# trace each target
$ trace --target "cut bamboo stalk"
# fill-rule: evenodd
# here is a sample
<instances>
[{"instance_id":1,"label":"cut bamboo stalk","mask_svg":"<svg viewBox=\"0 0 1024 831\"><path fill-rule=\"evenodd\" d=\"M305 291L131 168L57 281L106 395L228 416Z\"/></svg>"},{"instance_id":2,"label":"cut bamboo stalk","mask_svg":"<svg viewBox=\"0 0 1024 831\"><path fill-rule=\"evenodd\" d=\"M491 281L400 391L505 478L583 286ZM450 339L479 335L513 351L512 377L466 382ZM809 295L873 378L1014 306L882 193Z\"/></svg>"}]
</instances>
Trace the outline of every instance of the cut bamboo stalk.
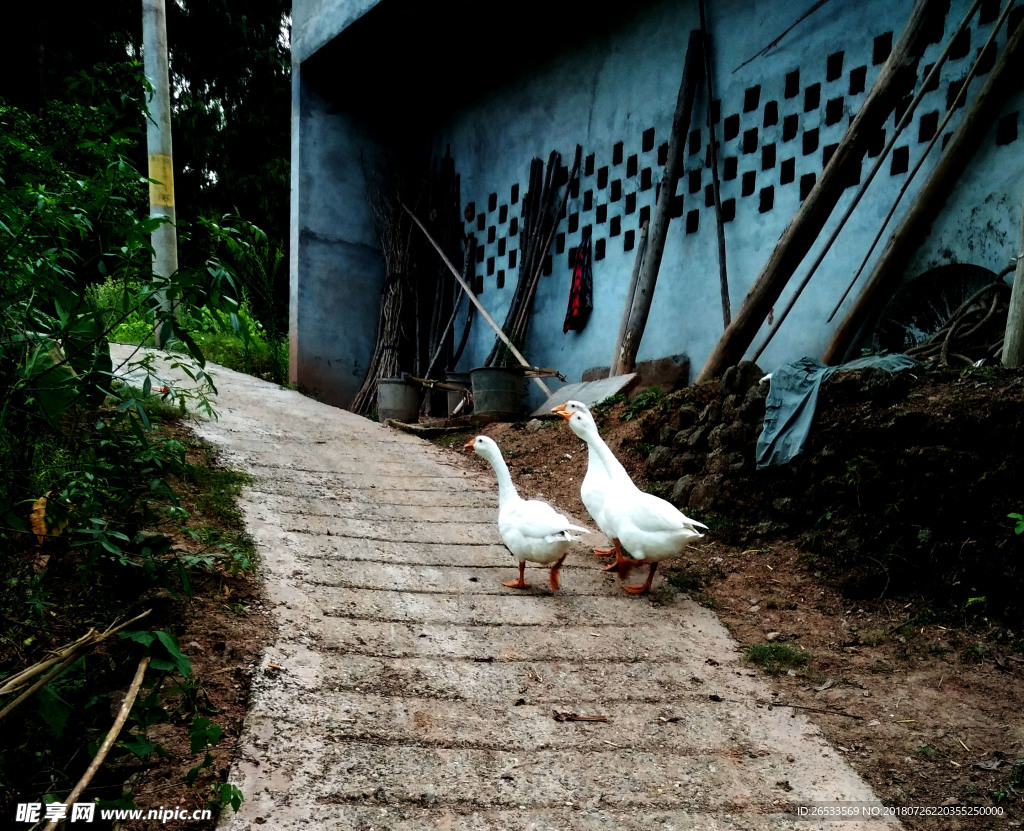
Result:
<instances>
[{"instance_id":1,"label":"cut bamboo stalk","mask_svg":"<svg viewBox=\"0 0 1024 831\"><path fill-rule=\"evenodd\" d=\"M908 261L927 234L928 228L943 205L951 189L965 169L1009 93L1018 87L1022 67L1024 26L1018 26L990 72L984 86L963 116L942 155L882 253L869 279L854 305L840 324L822 356L822 363L833 364L842 361L859 333L865 326L878 298L884 296L903 273Z\"/></svg>"},{"instance_id":2,"label":"cut bamboo stalk","mask_svg":"<svg viewBox=\"0 0 1024 831\"><path fill-rule=\"evenodd\" d=\"M888 117L905 87L907 75L912 71L927 45L930 19L939 13L943 0L917 0L905 27L860 110L854 118L821 176L783 233L762 271L749 290L740 308L712 351L695 382L699 383L719 374L727 367L740 361L790 278L813 244L846 187L853 169L859 163L872 139Z\"/></svg>"},{"instance_id":3,"label":"cut bamboo stalk","mask_svg":"<svg viewBox=\"0 0 1024 831\"><path fill-rule=\"evenodd\" d=\"M1022 204L1021 229L1020 243L1018 248L1013 283L1001 357L1002 364L1007 367L1020 367L1024 362L1024 204Z\"/></svg>"},{"instance_id":4,"label":"cut bamboo stalk","mask_svg":"<svg viewBox=\"0 0 1024 831\"><path fill-rule=\"evenodd\" d=\"M681 79L668 147L668 152L654 213L649 230L647 246L631 307L624 309L624 335L610 375L625 374L634 371L637 355L651 307L671 216L671 204L674 197L678 178L682 171L683 145L687 137L695 91L702 72L703 35L700 30L692 30L689 36Z\"/></svg>"},{"instance_id":5,"label":"cut bamboo stalk","mask_svg":"<svg viewBox=\"0 0 1024 831\"><path fill-rule=\"evenodd\" d=\"M483 306L442 249L416 215L406 206L402 204L403 209L409 214L415 224L419 227L467 295L469 299L513 355L523 367L530 369L534 368L508 338ZM551 393L547 386L539 377L534 376L531 380L549 397Z\"/></svg>"},{"instance_id":6,"label":"cut bamboo stalk","mask_svg":"<svg viewBox=\"0 0 1024 831\"><path fill-rule=\"evenodd\" d=\"M648 223L646 219L642 224L630 283L626 295L625 310L632 308L634 298L647 245L648 229ZM619 329L609 367L609 377L613 376L625 335L625 328L628 321L628 315L624 314Z\"/></svg>"},{"instance_id":7,"label":"cut bamboo stalk","mask_svg":"<svg viewBox=\"0 0 1024 831\"><path fill-rule=\"evenodd\" d=\"M69 810L91 781L113 746L127 718L141 686L145 672L150 662L150 657L146 656L140 661L133 680L128 690L114 723L108 732L102 744L85 773L64 802L65 808ZM63 820L52 820L43 831L54 831Z\"/></svg>"}]
</instances>

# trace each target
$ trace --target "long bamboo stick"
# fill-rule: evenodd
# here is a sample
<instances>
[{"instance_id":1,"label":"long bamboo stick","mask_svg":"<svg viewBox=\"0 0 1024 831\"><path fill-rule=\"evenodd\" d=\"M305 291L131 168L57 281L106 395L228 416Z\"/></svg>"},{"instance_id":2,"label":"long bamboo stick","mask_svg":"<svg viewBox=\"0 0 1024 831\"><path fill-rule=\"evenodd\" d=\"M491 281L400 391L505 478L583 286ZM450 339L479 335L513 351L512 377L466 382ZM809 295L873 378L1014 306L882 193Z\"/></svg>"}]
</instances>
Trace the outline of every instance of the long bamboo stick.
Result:
<instances>
[{"instance_id":1,"label":"long bamboo stick","mask_svg":"<svg viewBox=\"0 0 1024 831\"><path fill-rule=\"evenodd\" d=\"M470 300L486 321L495 331L498 336L521 365L526 368L534 368L508 338L480 302L440 246L434 239L419 218L406 206L402 204L403 209L409 214L413 221L422 231L430 243L438 253ZM550 390L539 377L534 376L532 380L547 396L551 394Z\"/></svg>"},{"instance_id":2,"label":"long bamboo stick","mask_svg":"<svg viewBox=\"0 0 1024 831\"><path fill-rule=\"evenodd\" d=\"M1020 242L1016 258L1014 278L1011 294L1001 358L1002 364L1007 367L1018 367L1024 364L1024 204L1022 204L1021 229Z\"/></svg>"}]
</instances>

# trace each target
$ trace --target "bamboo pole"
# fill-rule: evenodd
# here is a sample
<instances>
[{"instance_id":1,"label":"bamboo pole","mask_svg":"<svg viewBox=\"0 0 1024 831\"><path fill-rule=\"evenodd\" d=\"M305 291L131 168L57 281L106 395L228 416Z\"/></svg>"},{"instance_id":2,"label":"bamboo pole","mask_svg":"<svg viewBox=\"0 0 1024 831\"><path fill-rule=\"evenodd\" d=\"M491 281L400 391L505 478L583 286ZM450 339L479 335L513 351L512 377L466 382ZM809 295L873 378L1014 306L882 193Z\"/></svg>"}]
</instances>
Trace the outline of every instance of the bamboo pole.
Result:
<instances>
[{"instance_id":1,"label":"bamboo pole","mask_svg":"<svg viewBox=\"0 0 1024 831\"><path fill-rule=\"evenodd\" d=\"M648 222L644 221L641 226L639 239L630 283L626 295L625 310L632 308L640 273L646 250L648 233ZM609 369L609 377L613 376L625 335L626 325L628 321L628 316L624 314L619 328Z\"/></svg>"},{"instance_id":2,"label":"bamboo pole","mask_svg":"<svg viewBox=\"0 0 1024 831\"><path fill-rule=\"evenodd\" d=\"M1014 277L1001 357L1003 366L1017 368L1024 364L1024 202L1022 202L1021 235L1016 260Z\"/></svg>"},{"instance_id":3,"label":"bamboo pole","mask_svg":"<svg viewBox=\"0 0 1024 831\"><path fill-rule=\"evenodd\" d=\"M671 217L671 205L679 176L682 171L683 146L688 132L695 91L702 69L703 35L699 29L690 32L668 147L668 152L655 209L648 236L647 247L631 306L624 310L624 335L610 375L625 374L634 371L637 354L649 314Z\"/></svg>"},{"instance_id":4,"label":"bamboo pole","mask_svg":"<svg viewBox=\"0 0 1024 831\"><path fill-rule=\"evenodd\" d=\"M828 165L786 229L732 321L710 354L695 382L699 383L717 375L741 359L790 278L813 244L845 189L853 167L860 163L869 143L888 117L904 87L906 77L913 69L927 45L929 20L937 13L944 0L917 0L901 35L861 108L851 123Z\"/></svg>"},{"instance_id":5,"label":"bamboo pole","mask_svg":"<svg viewBox=\"0 0 1024 831\"><path fill-rule=\"evenodd\" d=\"M402 204L403 209L409 214L415 224L419 227L467 295L469 299L513 355L524 368L533 369L533 367L512 343L483 306L440 246L434 239L419 218L406 206ZM550 390L541 378L535 376L531 380L548 396L552 395Z\"/></svg>"},{"instance_id":6,"label":"bamboo pole","mask_svg":"<svg viewBox=\"0 0 1024 831\"><path fill-rule=\"evenodd\" d=\"M909 259L927 234L928 228L943 205L950 191L979 145L984 134L999 111L1007 95L1017 88L1022 70L1024 26L1018 26L990 73L984 86L963 116L960 123L952 135L945 150L898 227L894 232L854 306L840 324L822 356L822 363L831 364L840 362L866 323L877 299L882 296L903 273Z\"/></svg>"}]
</instances>

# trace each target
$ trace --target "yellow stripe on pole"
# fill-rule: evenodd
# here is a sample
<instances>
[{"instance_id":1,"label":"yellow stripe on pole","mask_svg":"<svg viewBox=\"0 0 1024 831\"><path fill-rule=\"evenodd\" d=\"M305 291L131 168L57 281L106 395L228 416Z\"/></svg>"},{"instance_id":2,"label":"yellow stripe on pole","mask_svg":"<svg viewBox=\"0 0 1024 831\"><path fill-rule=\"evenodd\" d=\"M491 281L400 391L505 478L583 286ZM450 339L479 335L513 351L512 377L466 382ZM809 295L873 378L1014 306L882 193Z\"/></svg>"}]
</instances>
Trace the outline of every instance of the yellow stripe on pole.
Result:
<instances>
[{"instance_id":1,"label":"yellow stripe on pole","mask_svg":"<svg viewBox=\"0 0 1024 831\"><path fill-rule=\"evenodd\" d=\"M171 156L166 154L150 153L148 159L149 178L154 181L150 181L150 206L174 207L173 165Z\"/></svg>"}]
</instances>

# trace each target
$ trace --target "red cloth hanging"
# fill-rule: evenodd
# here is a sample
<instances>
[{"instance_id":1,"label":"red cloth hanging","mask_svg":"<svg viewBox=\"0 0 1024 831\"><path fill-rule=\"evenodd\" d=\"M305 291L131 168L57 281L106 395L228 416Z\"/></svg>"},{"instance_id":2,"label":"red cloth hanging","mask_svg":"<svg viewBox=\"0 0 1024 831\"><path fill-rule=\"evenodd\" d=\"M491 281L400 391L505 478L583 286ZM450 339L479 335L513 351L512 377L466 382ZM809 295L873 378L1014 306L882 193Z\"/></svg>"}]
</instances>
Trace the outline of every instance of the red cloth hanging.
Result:
<instances>
[{"instance_id":1,"label":"red cloth hanging","mask_svg":"<svg viewBox=\"0 0 1024 831\"><path fill-rule=\"evenodd\" d=\"M575 250L571 259L572 274L567 312L563 326L563 333L573 330L582 331L586 324L593 307L593 280L591 246L591 233L589 228L584 230L580 244Z\"/></svg>"}]
</instances>

